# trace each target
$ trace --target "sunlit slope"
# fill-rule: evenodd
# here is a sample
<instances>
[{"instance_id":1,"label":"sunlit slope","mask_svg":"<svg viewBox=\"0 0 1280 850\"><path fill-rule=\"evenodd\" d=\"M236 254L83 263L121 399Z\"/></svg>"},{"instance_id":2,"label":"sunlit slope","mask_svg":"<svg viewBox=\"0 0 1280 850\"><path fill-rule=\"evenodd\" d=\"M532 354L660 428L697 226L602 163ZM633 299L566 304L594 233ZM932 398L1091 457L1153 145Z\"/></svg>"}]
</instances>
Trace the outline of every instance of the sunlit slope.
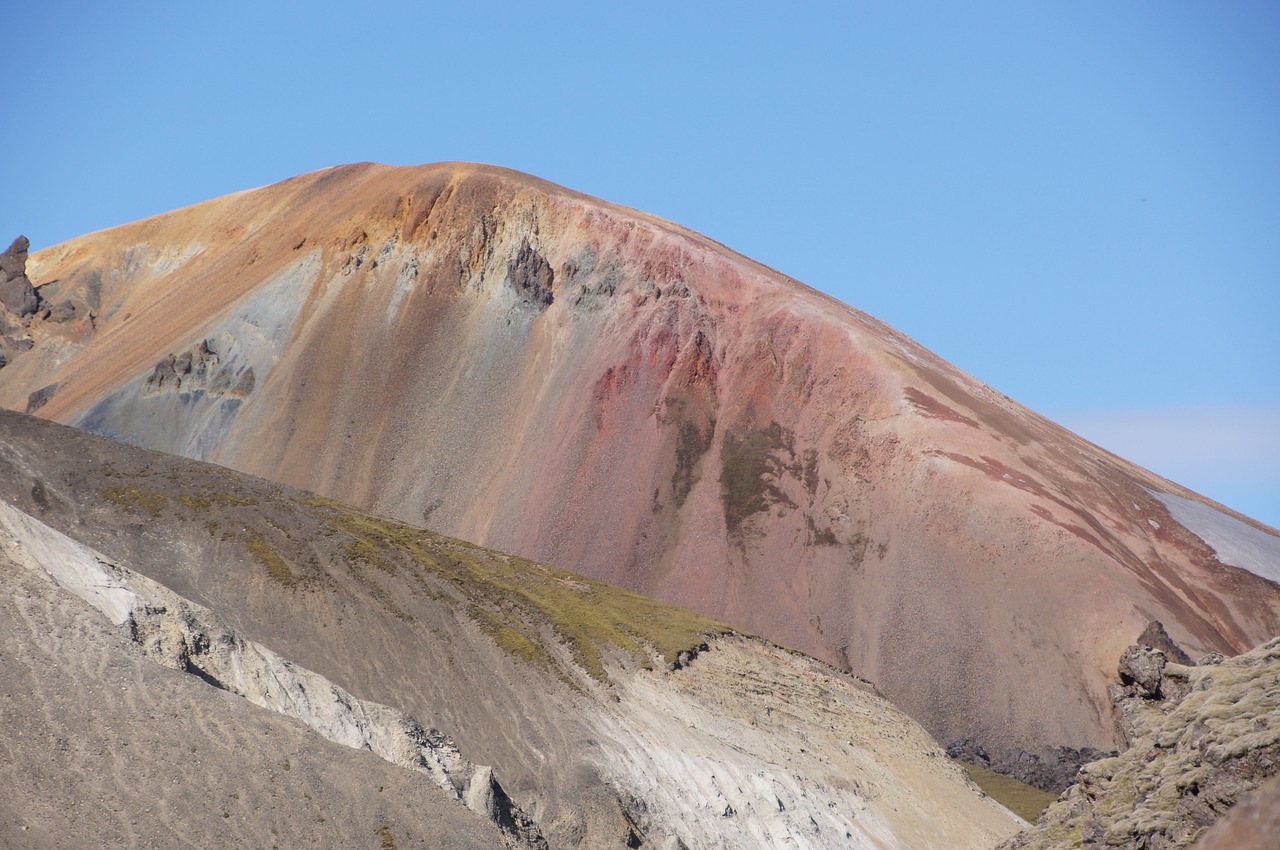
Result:
<instances>
[{"instance_id":1,"label":"sunlit slope","mask_svg":"<svg viewBox=\"0 0 1280 850\"><path fill-rule=\"evenodd\" d=\"M988 747L1112 746L1104 683L1113 658L1154 618L1191 651L1240 651L1280 631L1280 587L1250 572L1224 565L1211 547L1173 518L1161 494L1200 497L1103 452L964 374L884 324L675 225L497 168L452 164L403 169L366 164L323 171L79 239L34 255L28 272L50 298L81 298L97 312L95 331L83 339L33 326L34 347L0 372L0 403L23 409L37 389L37 414L150 447L207 459L671 601L809 652L871 679L945 742L969 736Z\"/></svg>"}]
</instances>

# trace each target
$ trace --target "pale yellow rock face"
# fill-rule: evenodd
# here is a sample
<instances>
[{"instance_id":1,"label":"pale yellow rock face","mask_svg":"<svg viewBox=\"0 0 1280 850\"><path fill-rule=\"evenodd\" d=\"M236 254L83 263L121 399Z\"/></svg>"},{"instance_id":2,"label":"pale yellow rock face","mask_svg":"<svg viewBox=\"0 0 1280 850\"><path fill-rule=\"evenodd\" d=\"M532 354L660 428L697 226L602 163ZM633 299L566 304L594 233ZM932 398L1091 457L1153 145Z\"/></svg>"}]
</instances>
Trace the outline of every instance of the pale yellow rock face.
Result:
<instances>
[{"instance_id":1,"label":"pale yellow rock face","mask_svg":"<svg viewBox=\"0 0 1280 850\"><path fill-rule=\"evenodd\" d=\"M22 409L33 391L56 384L37 414L159 449L204 458L680 603L808 652L872 680L944 742L970 735L990 747L1113 746L1105 689L1115 657L1154 618L1191 652L1239 652L1280 631L1280 586L1224 563L1149 491L1200 497L1092 446L964 374L884 324L676 225L497 168L454 164L402 169L366 164L332 169L78 239L33 255L27 271L51 298L80 298L97 313L96 328L79 336L34 327L35 346L0 372L0 404ZM205 341L217 357L187 375L188 389L154 380L156 365Z\"/></svg>"}]
</instances>

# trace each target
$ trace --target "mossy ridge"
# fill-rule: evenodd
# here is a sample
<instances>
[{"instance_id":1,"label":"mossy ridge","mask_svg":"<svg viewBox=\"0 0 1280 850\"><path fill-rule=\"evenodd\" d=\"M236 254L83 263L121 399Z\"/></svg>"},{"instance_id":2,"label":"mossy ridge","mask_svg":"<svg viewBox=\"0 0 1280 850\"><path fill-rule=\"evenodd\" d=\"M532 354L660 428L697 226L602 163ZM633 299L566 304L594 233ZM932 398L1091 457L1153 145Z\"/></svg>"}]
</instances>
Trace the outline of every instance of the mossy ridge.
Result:
<instances>
[{"instance_id":1,"label":"mossy ridge","mask_svg":"<svg viewBox=\"0 0 1280 850\"><path fill-rule=\"evenodd\" d=\"M1280 749L1280 637L1250 651L1212 666L1182 667L1177 676L1189 678L1189 692L1171 702L1156 701L1139 709L1134 719L1135 736L1131 747L1118 756L1084 764L1071 788L1047 809L1040 824L1001 845L1001 850L1056 850L1080 845L1087 830L1111 847L1147 847L1157 835L1163 847L1189 847L1214 818L1272 773Z\"/></svg>"},{"instance_id":2,"label":"mossy ridge","mask_svg":"<svg viewBox=\"0 0 1280 850\"><path fill-rule=\"evenodd\" d=\"M613 646L644 663L654 651L670 664L683 652L698 646L707 638L733 632L730 626L648 597L518 558L494 553L439 534L368 515L328 499L312 498L307 503L331 511L331 526L351 538L346 548L366 561L402 562L404 558L442 578L468 603L466 611L505 650L529 662L546 664L556 655L546 643L544 626L569 648L576 662L597 681L608 681L602 654Z\"/></svg>"},{"instance_id":3,"label":"mossy ridge","mask_svg":"<svg viewBox=\"0 0 1280 850\"><path fill-rule=\"evenodd\" d=\"M158 492L146 491L136 486L126 487L106 487L103 492L106 499L112 503L122 507L132 513L137 508L145 509L153 518L158 518L165 504L166 498L163 494Z\"/></svg>"},{"instance_id":4,"label":"mossy ridge","mask_svg":"<svg viewBox=\"0 0 1280 850\"><path fill-rule=\"evenodd\" d=\"M260 503L256 497L238 495L230 491L204 489L197 493L168 494L159 490L130 485L105 487L102 491L107 500L133 514L143 509L154 519L158 519L168 510L180 521L190 521L194 518L183 514L184 507L197 516L237 508L252 508ZM287 561L267 540L260 532L246 529L241 533L231 532L223 535L223 539L242 538L250 553L265 567L270 578L284 586L296 586L300 580L290 568ZM209 518L203 521L203 526L210 535L215 535L223 525L221 520ZM147 477L150 473L125 475L117 472L120 477Z\"/></svg>"}]
</instances>

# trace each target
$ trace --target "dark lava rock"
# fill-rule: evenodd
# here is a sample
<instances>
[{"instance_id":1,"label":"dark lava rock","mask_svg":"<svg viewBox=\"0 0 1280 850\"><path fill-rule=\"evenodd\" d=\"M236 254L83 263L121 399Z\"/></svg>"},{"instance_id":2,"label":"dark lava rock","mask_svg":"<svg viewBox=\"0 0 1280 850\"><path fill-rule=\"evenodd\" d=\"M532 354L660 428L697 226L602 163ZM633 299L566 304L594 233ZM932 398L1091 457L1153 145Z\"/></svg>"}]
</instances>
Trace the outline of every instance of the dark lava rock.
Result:
<instances>
[{"instance_id":1,"label":"dark lava rock","mask_svg":"<svg viewBox=\"0 0 1280 850\"><path fill-rule=\"evenodd\" d=\"M949 757L991 770L1047 792L1060 793L1072 784L1081 766L1095 760L1114 756L1115 752L1108 752L1087 747L1075 748L1066 746L1046 747L1036 754L1017 748L1005 748L993 753L984 745L972 739L967 738L952 743L946 750Z\"/></svg>"},{"instance_id":2,"label":"dark lava rock","mask_svg":"<svg viewBox=\"0 0 1280 850\"><path fill-rule=\"evenodd\" d=\"M525 241L517 255L508 265L508 277L516 292L530 302L548 307L554 300L553 286L554 282L554 271L546 259Z\"/></svg>"},{"instance_id":3,"label":"dark lava rock","mask_svg":"<svg viewBox=\"0 0 1280 850\"><path fill-rule=\"evenodd\" d=\"M1169 635L1160 621L1151 621L1136 641L1138 645L1162 651L1170 662L1189 666L1193 663L1190 658L1182 648L1177 645Z\"/></svg>"},{"instance_id":4,"label":"dark lava rock","mask_svg":"<svg viewBox=\"0 0 1280 850\"><path fill-rule=\"evenodd\" d=\"M1138 645L1127 647L1121 657L1118 670L1122 685L1134 688L1133 695L1148 698L1159 698L1161 684L1167 660L1163 652Z\"/></svg>"},{"instance_id":5,"label":"dark lava rock","mask_svg":"<svg viewBox=\"0 0 1280 850\"><path fill-rule=\"evenodd\" d=\"M40 297L25 273L29 242L25 236L19 236L4 253L0 255L0 304L15 314L21 317L35 314L40 308Z\"/></svg>"},{"instance_id":6,"label":"dark lava rock","mask_svg":"<svg viewBox=\"0 0 1280 850\"><path fill-rule=\"evenodd\" d=\"M0 273L7 278L14 278L25 274L25 268L28 256L29 244L27 237L20 235L13 242L5 252L0 255Z\"/></svg>"},{"instance_id":7,"label":"dark lava rock","mask_svg":"<svg viewBox=\"0 0 1280 850\"><path fill-rule=\"evenodd\" d=\"M45 405L53 396L58 386L54 383L41 388L29 394L27 406L25 412L32 413Z\"/></svg>"}]
</instances>

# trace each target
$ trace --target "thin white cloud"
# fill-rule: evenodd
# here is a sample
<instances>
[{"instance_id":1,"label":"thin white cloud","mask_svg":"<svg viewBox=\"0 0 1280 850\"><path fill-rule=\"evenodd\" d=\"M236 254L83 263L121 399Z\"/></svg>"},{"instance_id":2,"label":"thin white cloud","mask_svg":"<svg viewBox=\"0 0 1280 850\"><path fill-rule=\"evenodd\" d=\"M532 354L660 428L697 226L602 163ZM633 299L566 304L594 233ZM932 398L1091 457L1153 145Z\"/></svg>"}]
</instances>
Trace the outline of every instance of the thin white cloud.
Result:
<instances>
[{"instance_id":1,"label":"thin white cloud","mask_svg":"<svg viewBox=\"0 0 1280 850\"><path fill-rule=\"evenodd\" d=\"M1066 412L1050 418L1097 444L1148 469L1273 526L1280 526L1280 405L1233 405Z\"/></svg>"}]
</instances>

